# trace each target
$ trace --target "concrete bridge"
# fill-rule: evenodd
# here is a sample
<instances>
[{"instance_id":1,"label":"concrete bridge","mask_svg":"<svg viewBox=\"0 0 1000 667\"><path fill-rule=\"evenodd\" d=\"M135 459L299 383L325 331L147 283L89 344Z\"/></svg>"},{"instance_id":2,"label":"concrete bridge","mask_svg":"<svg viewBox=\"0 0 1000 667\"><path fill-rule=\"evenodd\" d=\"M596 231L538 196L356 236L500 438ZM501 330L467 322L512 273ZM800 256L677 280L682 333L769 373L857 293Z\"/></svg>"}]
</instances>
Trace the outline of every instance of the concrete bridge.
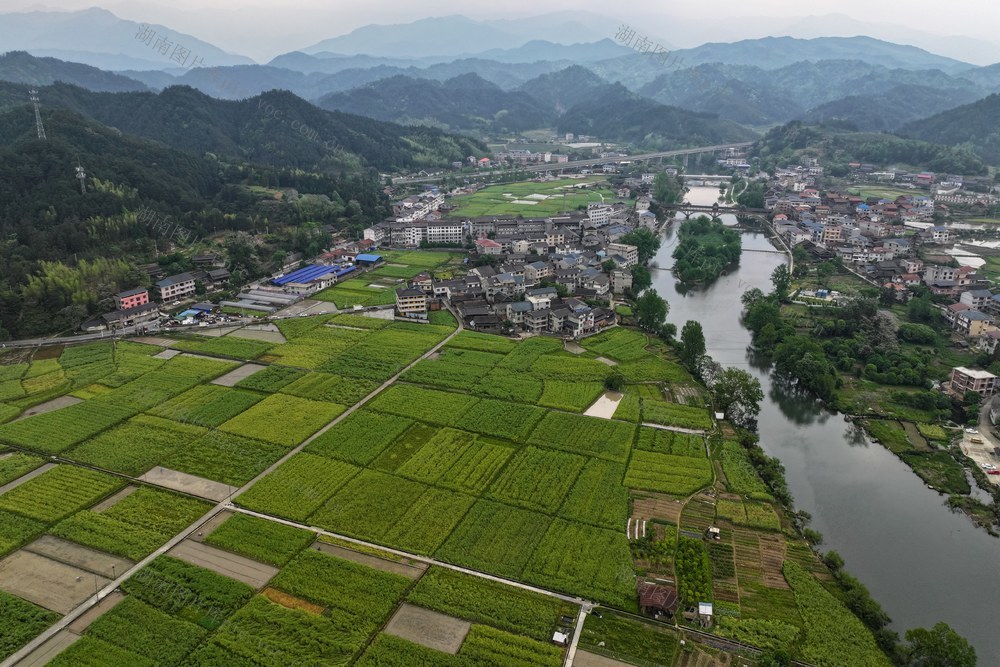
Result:
<instances>
[{"instance_id":1,"label":"concrete bridge","mask_svg":"<svg viewBox=\"0 0 1000 667\"><path fill-rule=\"evenodd\" d=\"M559 163L549 163L525 165L517 169L521 172L543 172L556 171L623 162L635 162L653 160L670 157L697 155L705 153L713 153L720 152L733 148L744 148L752 145L752 142L734 143L640 154L623 157L586 159ZM473 173L451 172L444 172L440 175L393 179L394 184L402 184L440 181L449 176L473 179L496 174L509 173L511 169L491 169Z\"/></svg>"},{"instance_id":2,"label":"concrete bridge","mask_svg":"<svg viewBox=\"0 0 1000 667\"><path fill-rule=\"evenodd\" d=\"M662 206L661 208L665 210L681 213L688 219L693 215L700 214L709 214L713 219L723 214L729 214L738 216L758 216L766 218L769 212L765 209L721 206L717 203L710 205L697 205L686 202L679 203Z\"/></svg>"}]
</instances>

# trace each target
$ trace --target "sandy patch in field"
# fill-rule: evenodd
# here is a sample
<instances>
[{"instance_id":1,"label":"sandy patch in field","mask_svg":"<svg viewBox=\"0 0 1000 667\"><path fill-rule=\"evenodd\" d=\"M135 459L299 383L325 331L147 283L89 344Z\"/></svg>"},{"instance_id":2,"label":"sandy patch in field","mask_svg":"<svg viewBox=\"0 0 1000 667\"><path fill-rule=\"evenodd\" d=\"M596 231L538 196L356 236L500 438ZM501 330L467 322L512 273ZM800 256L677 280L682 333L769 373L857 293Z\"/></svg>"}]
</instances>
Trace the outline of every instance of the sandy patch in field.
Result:
<instances>
[{"instance_id":1,"label":"sandy patch in field","mask_svg":"<svg viewBox=\"0 0 1000 667\"><path fill-rule=\"evenodd\" d=\"M471 626L469 622L426 609L403 603L385 628L386 633L438 650L452 654L457 654Z\"/></svg>"}]
</instances>

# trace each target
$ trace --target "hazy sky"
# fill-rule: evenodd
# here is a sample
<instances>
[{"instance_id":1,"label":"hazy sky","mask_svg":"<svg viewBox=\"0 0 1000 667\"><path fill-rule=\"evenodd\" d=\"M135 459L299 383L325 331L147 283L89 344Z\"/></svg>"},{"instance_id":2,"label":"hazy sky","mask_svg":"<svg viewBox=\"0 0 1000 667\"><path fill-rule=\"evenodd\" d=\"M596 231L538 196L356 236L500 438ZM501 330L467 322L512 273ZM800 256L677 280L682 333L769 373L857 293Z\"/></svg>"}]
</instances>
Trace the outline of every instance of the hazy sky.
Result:
<instances>
[{"instance_id":1,"label":"hazy sky","mask_svg":"<svg viewBox=\"0 0 1000 667\"><path fill-rule=\"evenodd\" d=\"M957 0L946 3L918 0L731 0L669 3L652 0L636 0L626 3L609 3L605 0L505 0L501 3L459 2L452 0L365 0L280 0L271 3L258 0L108 0L100 3L93 0L0 0L0 11L22 11L32 9L76 10L98 5L130 20L159 23L261 61L294 49L304 47L370 23L402 23L430 16L461 14L475 18L503 18L531 16L549 12L576 10L607 17L610 21L638 25L679 47L695 46L706 41L723 41L787 33L799 18L832 14L844 15L852 20L831 19L794 26L807 37L866 33L904 43L927 42L919 45L942 52L966 49L966 60L975 60L976 48L988 50L998 43L995 33L1000 24L1000 4L994 0ZM935 38L969 36L986 43L963 45L961 40L941 40ZM945 55L963 57L953 52Z\"/></svg>"}]
</instances>

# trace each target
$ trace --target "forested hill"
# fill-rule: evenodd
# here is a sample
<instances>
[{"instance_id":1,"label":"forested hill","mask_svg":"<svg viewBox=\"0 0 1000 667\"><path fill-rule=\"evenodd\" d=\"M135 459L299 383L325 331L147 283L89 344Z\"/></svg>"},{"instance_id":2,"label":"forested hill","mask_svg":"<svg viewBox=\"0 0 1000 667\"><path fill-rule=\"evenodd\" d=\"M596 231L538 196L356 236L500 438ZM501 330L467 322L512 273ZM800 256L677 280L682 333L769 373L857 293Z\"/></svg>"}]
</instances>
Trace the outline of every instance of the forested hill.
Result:
<instances>
[{"instance_id":1,"label":"forested hill","mask_svg":"<svg viewBox=\"0 0 1000 667\"><path fill-rule=\"evenodd\" d=\"M332 93L321 98L318 103L323 109L340 110L382 120L410 123L428 123L461 130L476 129L487 131L521 131L545 126L555 116L532 97L515 92L509 92L471 72L442 82L403 76L395 76L342 92Z\"/></svg>"},{"instance_id":2,"label":"forested hill","mask_svg":"<svg viewBox=\"0 0 1000 667\"><path fill-rule=\"evenodd\" d=\"M904 138L890 134L859 132L828 125L809 125L796 120L783 126L773 128L752 147L751 154L760 158L765 169L772 170L776 167L795 163L803 156L814 157L834 175L846 175L850 161L870 162L877 165L906 167L967 175L986 173L987 167L982 158L966 146L946 146L928 142Z\"/></svg>"},{"instance_id":3,"label":"forested hill","mask_svg":"<svg viewBox=\"0 0 1000 667\"><path fill-rule=\"evenodd\" d=\"M899 131L901 135L937 143L966 146L994 165L1000 166L1000 94L995 94L973 103L948 110L928 118L907 124Z\"/></svg>"},{"instance_id":4,"label":"forested hill","mask_svg":"<svg viewBox=\"0 0 1000 667\"><path fill-rule=\"evenodd\" d=\"M49 57L36 57L24 51L11 51L0 55L0 80L33 85L46 85L60 81L81 86L90 90L112 92L138 91L149 90L144 84L131 78L79 63L69 62Z\"/></svg>"},{"instance_id":5,"label":"forested hill","mask_svg":"<svg viewBox=\"0 0 1000 667\"><path fill-rule=\"evenodd\" d=\"M82 277L84 262L149 263L171 246L168 231L154 227L136 214L146 206L202 239L218 232L270 232L270 249L303 250L295 237L304 226L328 224L359 229L390 213L379 181L365 174L321 175L221 160L213 156L183 151L104 126L64 106L42 110L47 139L36 139L34 114L29 104L0 109L0 337L25 337L77 326L84 316L112 308L107 297L117 289L136 286L136 278L100 285ZM248 264L252 276L259 275L271 255L262 253ZM25 286L41 280L48 299L31 298ZM86 193L81 193L75 170L78 164L86 170ZM276 188L294 188L300 196L275 198ZM256 242L246 247L256 253ZM47 283L57 279L59 289Z\"/></svg>"},{"instance_id":6,"label":"forested hill","mask_svg":"<svg viewBox=\"0 0 1000 667\"><path fill-rule=\"evenodd\" d=\"M383 172L408 171L430 166L441 166L468 156L485 153L485 147L472 139L447 134L432 128L403 126L345 113L325 111L286 91L270 91L246 100L233 101L214 99L190 87L174 86L161 92L97 93L59 83L39 89L44 109L66 107L126 133L158 141L178 149L272 166L330 173L375 169ZM0 83L0 104L26 100L27 87Z\"/></svg>"},{"instance_id":7,"label":"forested hill","mask_svg":"<svg viewBox=\"0 0 1000 667\"><path fill-rule=\"evenodd\" d=\"M638 144L651 149L706 145L753 140L758 134L732 121L721 119L714 114L693 112L659 103L632 93L619 83L602 88L602 93L569 109L557 122L557 132L595 135Z\"/></svg>"}]
</instances>

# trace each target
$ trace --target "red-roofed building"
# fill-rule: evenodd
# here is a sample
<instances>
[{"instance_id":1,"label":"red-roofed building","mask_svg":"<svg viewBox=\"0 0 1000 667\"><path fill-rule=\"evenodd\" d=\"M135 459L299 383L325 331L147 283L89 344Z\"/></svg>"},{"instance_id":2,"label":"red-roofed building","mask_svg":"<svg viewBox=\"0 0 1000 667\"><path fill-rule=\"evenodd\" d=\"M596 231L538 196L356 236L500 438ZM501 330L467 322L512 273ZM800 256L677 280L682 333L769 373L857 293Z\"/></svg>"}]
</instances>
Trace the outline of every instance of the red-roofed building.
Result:
<instances>
[{"instance_id":1,"label":"red-roofed building","mask_svg":"<svg viewBox=\"0 0 1000 667\"><path fill-rule=\"evenodd\" d=\"M475 241L475 246L480 255L499 255L502 251L502 245L495 241L487 238L482 240L482 238Z\"/></svg>"},{"instance_id":2,"label":"red-roofed building","mask_svg":"<svg viewBox=\"0 0 1000 667\"><path fill-rule=\"evenodd\" d=\"M655 617L660 614L671 616L678 610L678 597L676 591L672 588L655 584L645 581L639 581L637 587L642 611Z\"/></svg>"}]
</instances>

